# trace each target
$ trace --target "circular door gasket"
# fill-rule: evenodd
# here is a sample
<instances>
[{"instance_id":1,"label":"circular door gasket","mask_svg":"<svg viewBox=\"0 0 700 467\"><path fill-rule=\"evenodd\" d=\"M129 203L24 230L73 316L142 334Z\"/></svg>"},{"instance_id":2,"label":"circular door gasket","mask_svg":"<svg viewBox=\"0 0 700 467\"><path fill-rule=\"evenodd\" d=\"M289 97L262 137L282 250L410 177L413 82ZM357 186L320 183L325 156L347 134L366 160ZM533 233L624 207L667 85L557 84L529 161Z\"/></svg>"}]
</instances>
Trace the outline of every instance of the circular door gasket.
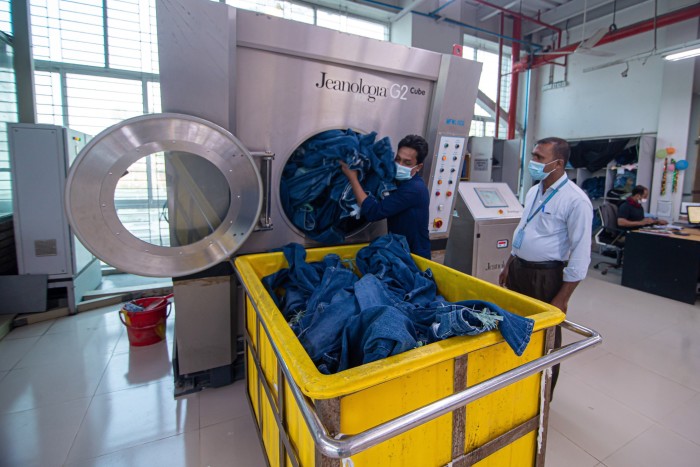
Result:
<instances>
[{"instance_id":1,"label":"circular door gasket","mask_svg":"<svg viewBox=\"0 0 700 467\"><path fill-rule=\"evenodd\" d=\"M258 170L250 153L236 137L226 130L206 120L182 114L165 113L140 116L126 120L103 131L89 142L71 166L65 191L65 205L70 224L74 233L89 251L106 263L122 271L143 276L174 277L196 273L227 259L242 245L254 229L259 219L263 200L262 181ZM230 204L225 217L214 231L200 240L184 246L167 247L154 245L139 239L126 229L118 217L115 206L115 189L120 178L135 161L147 155L162 151L177 151L195 154L207 160L220 170L227 182L230 192Z\"/></svg>"}]
</instances>

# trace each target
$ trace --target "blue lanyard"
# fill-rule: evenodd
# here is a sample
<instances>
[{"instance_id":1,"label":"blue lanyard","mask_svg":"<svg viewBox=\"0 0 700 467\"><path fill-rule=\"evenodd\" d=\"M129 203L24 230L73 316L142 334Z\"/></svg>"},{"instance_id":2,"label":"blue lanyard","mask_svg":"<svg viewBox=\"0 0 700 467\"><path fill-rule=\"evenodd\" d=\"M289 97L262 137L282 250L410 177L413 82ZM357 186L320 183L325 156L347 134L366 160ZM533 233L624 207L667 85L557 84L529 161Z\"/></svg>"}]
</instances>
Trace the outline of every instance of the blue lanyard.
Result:
<instances>
[{"instance_id":1,"label":"blue lanyard","mask_svg":"<svg viewBox=\"0 0 700 467\"><path fill-rule=\"evenodd\" d=\"M539 212L543 210L545 206L551 199L569 180L567 178L558 186L554 189L542 203L534 212L532 212L534 208L534 201L532 206L530 215L529 215L523 228L524 229L527 225ZM536 195L535 200L536 202L537 197Z\"/></svg>"}]
</instances>

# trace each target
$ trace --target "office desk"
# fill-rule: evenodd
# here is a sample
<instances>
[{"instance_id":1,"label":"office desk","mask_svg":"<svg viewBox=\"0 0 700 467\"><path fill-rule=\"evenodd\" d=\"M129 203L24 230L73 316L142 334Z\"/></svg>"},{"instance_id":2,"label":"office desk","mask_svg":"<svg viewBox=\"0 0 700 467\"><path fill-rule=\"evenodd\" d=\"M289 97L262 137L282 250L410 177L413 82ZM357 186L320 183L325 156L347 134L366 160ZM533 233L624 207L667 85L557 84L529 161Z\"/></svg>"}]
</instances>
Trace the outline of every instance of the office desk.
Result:
<instances>
[{"instance_id":1,"label":"office desk","mask_svg":"<svg viewBox=\"0 0 700 467\"><path fill-rule=\"evenodd\" d=\"M672 234L648 233L641 231L633 231L626 235L624 254L624 262L621 285L687 303L694 304L696 300L696 291L700 266L700 230L694 229L683 229L690 236L683 236Z\"/></svg>"}]
</instances>

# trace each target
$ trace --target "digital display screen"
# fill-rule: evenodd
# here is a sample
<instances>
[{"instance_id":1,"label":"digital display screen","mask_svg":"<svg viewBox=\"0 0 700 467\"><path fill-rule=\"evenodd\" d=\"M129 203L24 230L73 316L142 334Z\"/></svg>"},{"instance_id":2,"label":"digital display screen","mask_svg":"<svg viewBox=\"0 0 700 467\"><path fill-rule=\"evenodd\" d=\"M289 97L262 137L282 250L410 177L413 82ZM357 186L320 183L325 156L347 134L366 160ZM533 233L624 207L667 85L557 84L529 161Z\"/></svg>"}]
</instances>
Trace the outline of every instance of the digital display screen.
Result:
<instances>
[{"instance_id":1,"label":"digital display screen","mask_svg":"<svg viewBox=\"0 0 700 467\"><path fill-rule=\"evenodd\" d=\"M508 205L502 196L499 190L494 188L474 188L484 207L489 208L496 208L507 207Z\"/></svg>"},{"instance_id":2,"label":"digital display screen","mask_svg":"<svg viewBox=\"0 0 700 467\"><path fill-rule=\"evenodd\" d=\"M688 222L691 224L700 224L700 206L688 206L687 209L688 218Z\"/></svg>"}]
</instances>

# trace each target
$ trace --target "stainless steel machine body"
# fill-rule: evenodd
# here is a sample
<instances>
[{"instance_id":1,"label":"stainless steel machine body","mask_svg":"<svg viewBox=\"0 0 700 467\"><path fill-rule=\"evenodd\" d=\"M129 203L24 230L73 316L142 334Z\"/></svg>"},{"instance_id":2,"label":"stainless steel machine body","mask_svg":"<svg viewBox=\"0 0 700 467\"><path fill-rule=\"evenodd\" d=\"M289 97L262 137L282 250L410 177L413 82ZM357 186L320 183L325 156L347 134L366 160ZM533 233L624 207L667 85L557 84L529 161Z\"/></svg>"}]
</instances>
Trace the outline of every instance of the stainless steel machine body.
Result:
<instances>
[{"instance_id":1,"label":"stainless steel machine body","mask_svg":"<svg viewBox=\"0 0 700 467\"><path fill-rule=\"evenodd\" d=\"M459 186L459 194L456 205L451 234L447 242L444 265L496 284L511 251L511 242L514 231L522 217L523 207L506 183L461 182Z\"/></svg>"},{"instance_id":2,"label":"stainless steel machine body","mask_svg":"<svg viewBox=\"0 0 700 467\"><path fill-rule=\"evenodd\" d=\"M307 139L325 130L348 128L390 137L395 151L398 141L407 134L425 135L431 150L422 172L431 194L429 230L432 238L447 237L477 91L482 64L457 57L351 35L327 29L249 12L206 0L162 0L157 2L161 94L164 114L138 117L107 130L78 159L66 197L74 206L80 190L92 184L96 196L80 202L80 209L71 209L71 219L84 243L107 263L118 263L123 271L144 275L178 277L198 273L236 254L265 251L293 242L316 247L293 225L281 208L279 188L282 171L292 152ZM224 174L231 203L211 233L191 244L160 248L142 242L120 226L113 207L114 182L128 162L158 151L181 151L199 155L201 164L213 164ZM177 306L176 334L178 343L189 334L214 334L227 327L236 303L233 297L229 303L206 304L217 318L202 320L196 311ZM365 242L387 231L384 222L371 224L347 237L347 242ZM192 362L180 360L180 371L187 374L212 367L191 350ZM208 179L197 179L196 170L190 171L196 186L208 186ZM179 292L189 293L175 282L176 303ZM198 354L207 356L217 352L208 349ZM236 350L229 347L220 351L230 354ZM92 158L103 162L88 163Z\"/></svg>"}]
</instances>

